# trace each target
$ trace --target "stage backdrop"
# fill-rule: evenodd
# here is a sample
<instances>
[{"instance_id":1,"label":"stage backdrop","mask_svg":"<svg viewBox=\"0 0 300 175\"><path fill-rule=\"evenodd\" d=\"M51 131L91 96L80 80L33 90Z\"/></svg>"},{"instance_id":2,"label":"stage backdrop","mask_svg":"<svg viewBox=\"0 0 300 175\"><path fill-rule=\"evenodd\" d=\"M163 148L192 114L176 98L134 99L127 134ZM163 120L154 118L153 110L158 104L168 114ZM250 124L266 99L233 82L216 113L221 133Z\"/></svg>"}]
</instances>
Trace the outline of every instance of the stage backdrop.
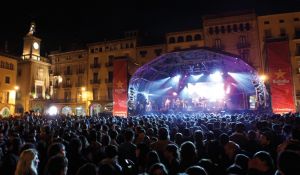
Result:
<instances>
[{"instance_id":1,"label":"stage backdrop","mask_svg":"<svg viewBox=\"0 0 300 175\"><path fill-rule=\"evenodd\" d=\"M113 82L113 102L114 100L113 107L113 115L122 116L127 117L127 59L115 59L113 65L114 65Z\"/></svg>"},{"instance_id":2,"label":"stage backdrop","mask_svg":"<svg viewBox=\"0 0 300 175\"><path fill-rule=\"evenodd\" d=\"M267 63L269 71L269 77L271 96L272 108L274 113L280 113L295 112L294 94L291 64L289 53L289 45L288 41L273 41L271 42L267 42L266 46L267 52Z\"/></svg>"}]
</instances>

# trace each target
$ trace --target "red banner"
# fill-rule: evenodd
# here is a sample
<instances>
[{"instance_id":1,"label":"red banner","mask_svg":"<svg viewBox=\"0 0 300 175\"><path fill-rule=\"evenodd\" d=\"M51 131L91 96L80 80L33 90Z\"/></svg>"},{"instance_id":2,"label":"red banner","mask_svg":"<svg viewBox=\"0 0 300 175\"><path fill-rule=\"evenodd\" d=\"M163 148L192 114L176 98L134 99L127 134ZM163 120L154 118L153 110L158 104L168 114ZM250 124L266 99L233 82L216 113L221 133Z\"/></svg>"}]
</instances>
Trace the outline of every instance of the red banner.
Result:
<instances>
[{"instance_id":1,"label":"red banner","mask_svg":"<svg viewBox=\"0 0 300 175\"><path fill-rule=\"evenodd\" d=\"M268 42L266 46L267 50L267 62L269 70L270 87L271 95L272 108L274 113L280 113L295 112L294 93L293 87L292 74L291 63L289 55L289 45L288 41L276 41L274 42Z\"/></svg>"},{"instance_id":2,"label":"red banner","mask_svg":"<svg viewBox=\"0 0 300 175\"><path fill-rule=\"evenodd\" d=\"M113 65L114 65L113 82L113 102L114 100L113 107L113 115L118 116L122 116L127 117L127 60L125 59L115 59Z\"/></svg>"}]
</instances>

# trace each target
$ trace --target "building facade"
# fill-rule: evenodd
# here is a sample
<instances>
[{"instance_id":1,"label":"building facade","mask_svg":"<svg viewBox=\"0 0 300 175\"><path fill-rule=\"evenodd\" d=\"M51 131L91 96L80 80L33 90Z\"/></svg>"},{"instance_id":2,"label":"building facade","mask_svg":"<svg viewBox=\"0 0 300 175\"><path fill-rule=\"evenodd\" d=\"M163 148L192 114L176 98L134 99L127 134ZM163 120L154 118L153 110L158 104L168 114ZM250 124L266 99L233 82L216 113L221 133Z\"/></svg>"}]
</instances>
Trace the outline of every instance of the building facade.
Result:
<instances>
[{"instance_id":1,"label":"building facade","mask_svg":"<svg viewBox=\"0 0 300 175\"><path fill-rule=\"evenodd\" d=\"M203 26L204 40L205 46L228 52L237 55L241 58L246 62L258 70L258 72L263 72L263 67L260 52L258 33L257 21L257 17L255 13L250 11L245 11L241 12L226 13L221 15L212 15L203 17Z\"/></svg>"},{"instance_id":2,"label":"building facade","mask_svg":"<svg viewBox=\"0 0 300 175\"><path fill-rule=\"evenodd\" d=\"M262 56L262 60L264 63L264 67L268 67L268 63L266 61L267 56L266 45L268 41L274 40L278 40L287 41L289 46L289 52L291 64L292 72L292 78L294 87L294 99L297 106L299 112L300 98L300 12L293 12L291 13L286 13L258 16L257 20L259 32L260 51Z\"/></svg>"},{"instance_id":3,"label":"building facade","mask_svg":"<svg viewBox=\"0 0 300 175\"><path fill-rule=\"evenodd\" d=\"M88 102L90 99L90 95L87 90L88 83L88 70L87 66L88 62L88 56L86 50L78 50L74 51L60 53L52 53L49 57L51 61L50 82L50 88L52 97L49 106L55 105L57 108L57 110L66 115L70 114L73 115L84 115L88 113Z\"/></svg>"},{"instance_id":4,"label":"building facade","mask_svg":"<svg viewBox=\"0 0 300 175\"><path fill-rule=\"evenodd\" d=\"M16 96L16 92L20 89L19 88L16 83L17 71L17 58L4 54L0 54L0 82L0 116L5 117L7 117L15 113Z\"/></svg>"}]
</instances>

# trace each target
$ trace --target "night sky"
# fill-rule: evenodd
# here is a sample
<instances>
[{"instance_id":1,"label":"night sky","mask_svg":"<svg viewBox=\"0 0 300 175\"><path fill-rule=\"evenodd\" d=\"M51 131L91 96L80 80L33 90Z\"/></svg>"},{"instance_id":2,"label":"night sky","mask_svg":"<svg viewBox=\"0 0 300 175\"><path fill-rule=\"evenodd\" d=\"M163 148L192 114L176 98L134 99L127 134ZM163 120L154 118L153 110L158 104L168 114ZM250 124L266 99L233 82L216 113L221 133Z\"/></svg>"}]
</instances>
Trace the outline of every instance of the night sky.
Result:
<instances>
[{"instance_id":1,"label":"night sky","mask_svg":"<svg viewBox=\"0 0 300 175\"><path fill-rule=\"evenodd\" d=\"M37 31L36 35L42 39L42 53L57 50L61 45L61 48L76 44L82 45L88 42L102 41L104 39L108 39L118 38L124 31L133 30L138 30L146 36L156 38L156 36L162 36L163 33L168 32L193 29L201 27L201 17L205 14L212 14L227 11L247 9L254 9L260 14L278 11L291 11L300 10L300 0L208 0L207 2L203 0L150 0L128 1L99 0L96 2L84 0L84 1L75 0L66 2L60 1L41 1L10 1L4 5L1 5L0 16L1 25L0 30L0 50L3 50L5 41L8 41L8 50L12 53L17 54L21 54L23 38L29 30L30 21L35 20L37 27Z\"/></svg>"}]
</instances>

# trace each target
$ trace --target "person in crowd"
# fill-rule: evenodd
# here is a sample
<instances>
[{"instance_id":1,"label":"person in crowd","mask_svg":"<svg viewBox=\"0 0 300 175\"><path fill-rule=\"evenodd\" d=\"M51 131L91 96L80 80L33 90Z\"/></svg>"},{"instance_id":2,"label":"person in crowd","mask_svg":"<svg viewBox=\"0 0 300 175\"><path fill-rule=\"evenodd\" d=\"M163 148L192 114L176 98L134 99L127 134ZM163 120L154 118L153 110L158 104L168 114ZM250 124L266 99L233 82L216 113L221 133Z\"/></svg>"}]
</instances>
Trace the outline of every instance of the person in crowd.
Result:
<instances>
[{"instance_id":1,"label":"person in crowd","mask_svg":"<svg viewBox=\"0 0 300 175\"><path fill-rule=\"evenodd\" d=\"M16 167L15 174L16 175L38 175L38 167L39 161L38 154L37 150L33 149L29 149L25 150L21 153Z\"/></svg>"},{"instance_id":2,"label":"person in crowd","mask_svg":"<svg viewBox=\"0 0 300 175\"><path fill-rule=\"evenodd\" d=\"M151 166L149 171L149 175L168 175L168 172L165 166L163 165L165 164L160 163L156 163Z\"/></svg>"},{"instance_id":3,"label":"person in crowd","mask_svg":"<svg viewBox=\"0 0 300 175\"><path fill-rule=\"evenodd\" d=\"M68 169L68 159L64 156L60 154L58 154L53 156L48 160L48 161L46 165L45 171L45 175L67 175Z\"/></svg>"},{"instance_id":4,"label":"person in crowd","mask_svg":"<svg viewBox=\"0 0 300 175\"><path fill-rule=\"evenodd\" d=\"M189 141L187 141L183 143L180 148L180 172L184 172L187 168L196 164L197 160L197 154L195 145L191 142Z\"/></svg>"},{"instance_id":5,"label":"person in crowd","mask_svg":"<svg viewBox=\"0 0 300 175\"><path fill-rule=\"evenodd\" d=\"M186 174L191 175L208 175L204 168L200 166L193 166L189 167L186 171L185 170Z\"/></svg>"},{"instance_id":6,"label":"person in crowd","mask_svg":"<svg viewBox=\"0 0 300 175\"><path fill-rule=\"evenodd\" d=\"M273 175L274 173L274 162L270 154L271 153L269 153L265 151L260 151L256 153L255 153L253 157L249 161L248 165L248 169L247 174L250 175Z\"/></svg>"},{"instance_id":7,"label":"person in crowd","mask_svg":"<svg viewBox=\"0 0 300 175\"><path fill-rule=\"evenodd\" d=\"M175 174L179 173L180 162L179 159L179 151L177 145L173 144L168 144L166 148L164 154L166 162L165 164L167 168L169 171L169 175L177 175Z\"/></svg>"},{"instance_id":8,"label":"person in crowd","mask_svg":"<svg viewBox=\"0 0 300 175\"><path fill-rule=\"evenodd\" d=\"M77 175L98 175L99 168L94 164L92 163L87 163L85 164L79 168L76 174Z\"/></svg>"}]
</instances>

